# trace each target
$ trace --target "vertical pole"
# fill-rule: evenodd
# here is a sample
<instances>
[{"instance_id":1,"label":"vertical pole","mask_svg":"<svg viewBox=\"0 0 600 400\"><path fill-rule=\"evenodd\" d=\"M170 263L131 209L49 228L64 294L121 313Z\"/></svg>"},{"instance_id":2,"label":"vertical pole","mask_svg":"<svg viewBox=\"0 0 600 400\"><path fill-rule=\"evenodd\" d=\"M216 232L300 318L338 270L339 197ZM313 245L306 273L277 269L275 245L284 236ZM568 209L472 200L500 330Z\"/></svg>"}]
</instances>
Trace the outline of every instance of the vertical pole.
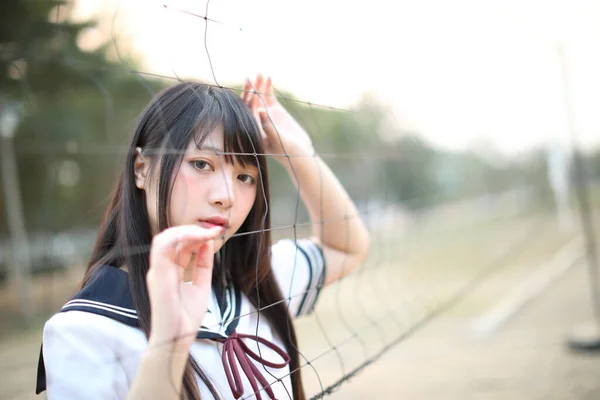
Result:
<instances>
[{"instance_id":1,"label":"vertical pole","mask_svg":"<svg viewBox=\"0 0 600 400\"><path fill-rule=\"evenodd\" d=\"M2 188L4 195L6 207L6 212L11 241L12 255L10 261L11 271L11 280L17 291L20 312L23 319L27 322L31 321L34 313L30 287L30 263L27 233L25 227L18 178L18 174L13 142L14 132L18 123L18 117L16 112L8 107L6 103L0 101L0 157L2 176Z\"/></svg>"},{"instance_id":2,"label":"vertical pole","mask_svg":"<svg viewBox=\"0 0 600 400\"><path fill-rule=\"evenodd\" d=\"M593 223L593 215L590 206L589 193L579 146L575 124L574 111L572 105L572 99L570 91L569 73L566 61L564 48L562 44L558 44L558 55L560 64L562 79L563 97L571 145L573 149L574 175L576 187L576 196L579 207L579 212L585 244L586 259L588 268L593 310L596 332L600 332L600 288L598 278L598 261L594 228Z\"/></svg>"}]
</instances>

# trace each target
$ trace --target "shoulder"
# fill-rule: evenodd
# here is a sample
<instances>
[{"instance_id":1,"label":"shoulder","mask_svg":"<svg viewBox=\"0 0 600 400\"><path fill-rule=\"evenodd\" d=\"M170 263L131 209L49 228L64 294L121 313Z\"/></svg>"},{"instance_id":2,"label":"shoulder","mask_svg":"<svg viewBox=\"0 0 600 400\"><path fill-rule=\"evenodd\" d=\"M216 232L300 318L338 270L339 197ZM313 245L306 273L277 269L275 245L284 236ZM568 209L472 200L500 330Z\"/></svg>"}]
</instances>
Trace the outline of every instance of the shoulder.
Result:
<instances>
[{"instance_id":1,"label":"shoulder","mask_svg":"<svg viewBox=\"0 0 600 400\"><path fill-rule=\"evenodd\" d=\"M66 312L59 312L52 316L44 325L44 333L60 330L71 330L92 331L97 332L106 330L110 331L121 324L116 321L101 315L83 311L68 311Z\"/></svg>"},{"instance_id":2,"label":"shoulder","mask_svg":"<svg viewBox=\"0 0 600 400\"><path fill-rule=\"evenodd\" d=\"M113 319L100 315L82 311L59 312L49 319L44 326L43 335L43 339L44 347L53 347L53 345L61 346L78 347L84 346L99 350L102 349L113 348L116 343L120 343L129 338L133 339L139 335L143 341L144 337L142 332L121 323Z\"/></svg>"},{"instance_id":3,"label":"shoulder","mask_svg":"<svg viewBox=\"0 0 600 400\"><path fill-rule=\"evenodd\" d=\"M126 325L107 317L82 311L69 311L56 314L45 323L43 333L42 350L46 371L55 374L63 367L89 369L93 367L100 368L113 365L127 355L128 362L134 362L137 358L133 356L142 354L147 346L147 339L141 330Z\"/></svg>"},{"instance_id":4,"label":"shoulder","mask_svg":"<svg viewBox=\"0 0 600 400\"><path fill-rule=\"evenodd\" d=\"M42 352L38 366L38 374L36 392L48 390L48 398L86 398L90 399L121 398L126 396L128 386L137 367L137 359L131 345L144 347L145 340L130 340L135 337L136 329L127 326L104 316L81 311L60 312L51 318L44 325Z\"/></svg>"},{"instance_id":5,"label":"shoulder","mask_svg":"<svg viewBox=\"0 0 600 400\"><path fill-rule=\"evenodd\" d=\"M297 258L300 262L304 261L313 264L323 264L323 254L321 249L313 240L306 238L301 239L283 239L278 241L271 246L271 255L272 263L276 265L281 262L285 262L286 263Z\"/></svg>"}]
</instances>

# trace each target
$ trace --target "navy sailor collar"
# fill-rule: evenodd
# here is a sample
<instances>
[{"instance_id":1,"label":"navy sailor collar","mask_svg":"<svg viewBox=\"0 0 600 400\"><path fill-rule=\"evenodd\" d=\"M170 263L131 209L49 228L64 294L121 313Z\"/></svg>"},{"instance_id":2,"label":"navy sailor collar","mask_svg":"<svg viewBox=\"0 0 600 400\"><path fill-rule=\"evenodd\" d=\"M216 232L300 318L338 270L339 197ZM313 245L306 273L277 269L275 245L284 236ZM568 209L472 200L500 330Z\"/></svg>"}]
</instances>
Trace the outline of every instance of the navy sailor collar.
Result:
<instances>
[{"instance_id":1,"label":"navy sailor collar","mask_svg":"<svg viewBox=\"0 0 600 400\"><path fill-rule=\"evenodd\" d=\"M119 268L108 266L101 266L94 274L88 284L78 292L61 308L60 312L77 311L89 312L110 318L132 327L140 328L136 310L133 305L130 293L127 273ZM203 321L203 325L198 328L197 339L207 339L221 341L228 338L235 330L240 318L242 298L240 291L231 286L224 289L217 287L213 288L214 296L209 303L209 307ZM42 350L41 348L38 365L36 388L37 395L46 389L45 369Z\"/></svg>"},{"instance_id":2,"label":"navy sailor collar","mask_svg":"<svg viewBox=\"0 0 600 400\"><path fill-rule=\"evenodd\" d=\"M120 269L110 266L100 266L88 284L71 298L62 308L59 312L82 311L102 315L139 329L138 317L130 293L127 273ZM238 325L241 307L241 293L230 286L224 289L216 287L214 289L216 299L222 299L222 301L209 302L215 305L207 310L207 315L203 322L213 320L217 323L209 323L198 328L197 339L226 339L235 329Z\"/></svg>"}]
</instances>

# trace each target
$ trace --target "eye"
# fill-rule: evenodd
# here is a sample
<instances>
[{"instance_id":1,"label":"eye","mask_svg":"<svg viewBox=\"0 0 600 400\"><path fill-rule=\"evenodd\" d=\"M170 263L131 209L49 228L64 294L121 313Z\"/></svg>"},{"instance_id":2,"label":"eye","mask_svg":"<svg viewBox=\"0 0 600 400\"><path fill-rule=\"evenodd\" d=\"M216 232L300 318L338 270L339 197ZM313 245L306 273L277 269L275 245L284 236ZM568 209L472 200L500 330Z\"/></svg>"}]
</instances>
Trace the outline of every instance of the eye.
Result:
<instances>
[{"instance_id":1,"label":"eye","mask_svg":"<svg viewBox=\"0 0 600 400\"><path fill-rule=\"evenodd\" d=\"M238 176L238 180L243 183L245 183L253 185L256 183L256 179L251 175L247 174L242 174Z\"/></svg>"},{"instance_id":2,"label":"eye","mask_svg":"<svg viewBox=\"0 0 600 400\"><path fill-rule=\"evenodd\" d=\"M212 169L210 164L207 162L203 160L194 160L189 163L196 169L202 171L206 171Z\"/></svg>"}]
</instances>

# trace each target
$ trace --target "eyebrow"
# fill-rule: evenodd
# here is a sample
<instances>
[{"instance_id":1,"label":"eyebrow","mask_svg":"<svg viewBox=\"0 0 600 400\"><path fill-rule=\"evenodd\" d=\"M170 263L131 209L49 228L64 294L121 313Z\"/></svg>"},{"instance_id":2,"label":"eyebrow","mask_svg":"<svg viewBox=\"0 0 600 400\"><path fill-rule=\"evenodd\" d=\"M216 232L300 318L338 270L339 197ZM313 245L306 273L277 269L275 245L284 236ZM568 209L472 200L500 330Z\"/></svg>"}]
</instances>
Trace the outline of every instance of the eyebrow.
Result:
<instances>
[{"instance_id":1,"label":"eyebrow","mask_svg":"<svg viewBox=\"0 0 600 400\"><path fill-rule=\"evenodd\" d=\"M222 153L224 153L223 149L211 146L204 146L204 145L198 148L199 151L211 151L217 154Z\"/></svg>"},{"instance_id":2,"label":"eyebrow","mask_svg":"<svg viewBox=\"0 0 600 400\"><path fill-rule=\"evenodd\" d=\"M204 145L195 148L199 151L209 151L213 152L218 155L223 155L225 154L234 155L237 153L226 153L223 149L216 147L208 145ZM250 164L245 167L247 168L252 168L256 169L258 168L254 165ZM236 158L231 158L230 162L231 161L235 162Z\"/></svg>"}]
</instances>

